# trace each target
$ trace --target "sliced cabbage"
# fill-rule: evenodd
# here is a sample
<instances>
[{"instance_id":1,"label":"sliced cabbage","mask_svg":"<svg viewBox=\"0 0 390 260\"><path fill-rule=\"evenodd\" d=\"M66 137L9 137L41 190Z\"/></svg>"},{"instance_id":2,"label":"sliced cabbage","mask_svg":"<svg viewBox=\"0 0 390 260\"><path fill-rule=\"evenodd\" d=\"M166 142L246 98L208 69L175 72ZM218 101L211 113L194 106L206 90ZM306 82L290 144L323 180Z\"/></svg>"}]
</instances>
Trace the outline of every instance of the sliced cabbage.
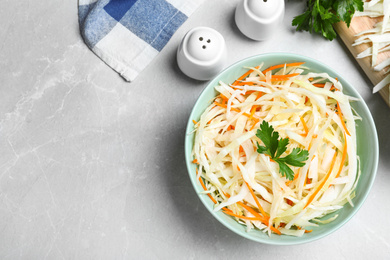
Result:
<instances>
[{"instance_id":1,"label":"sliced cabbage","mask_svg":"<svg viewBox=\"0 0 390 260\"><path fill-rule=\"evenodd\" d=\"M358 158L356 152L356 142L355 119L359 118L352 110L350 103L356 99L343 94L341 82L327 74L310 72L304 67L285 67L264 73L258 69L251 68L253 72L239 85L230 85L226 82L221 82L214 88L219 94L204 112L195 126L193 156L198 165L198 176L204 180L207 190L205 194L211 195L216 200L215 211L222 210L245 218L233 217L251 233L255 229L270 234L276 230L282 234L300 237L318 223L325 223L320 218L341 209L346 202L351 204L359 175ZM255 134L262 120L268 121L279 134L281 138L290 138L285 155L297 147L308 150L309 158L303 168L291 167L295 174L294 180L289 180L279 173L279 165L268 156L257 152L257 143L261 144L261 140ZM285 75L291 73L300 74L283 81L273 81L272 74ZM346 160L342 159L345 145L347 147ZM308 133L302 123L302 119L308 127ZM336 110L341 110L342 119Z\"/></svg>"}]
</instances>

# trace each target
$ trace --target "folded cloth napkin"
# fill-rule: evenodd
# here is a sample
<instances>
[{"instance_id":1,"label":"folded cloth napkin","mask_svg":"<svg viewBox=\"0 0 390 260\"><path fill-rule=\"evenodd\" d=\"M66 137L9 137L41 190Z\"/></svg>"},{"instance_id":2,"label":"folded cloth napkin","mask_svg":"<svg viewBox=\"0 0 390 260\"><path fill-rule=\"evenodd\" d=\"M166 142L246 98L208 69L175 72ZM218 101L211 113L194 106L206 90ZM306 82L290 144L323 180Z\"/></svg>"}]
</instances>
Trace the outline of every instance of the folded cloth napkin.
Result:
<instances>
[{"instance_id":1,"label":"folded cloth napkin","mask_svg":"<svg viewBox=\"0 0 390 260\"><path fill-rule=\"evenodd\" d=\"M167 43L175 32L204 0L79 0L79 21L81 34L89 48L106 63L121 75L125 80L130 81L134 80L139 73L144 69L163 48Z\"/></svg>"}]
</instances>

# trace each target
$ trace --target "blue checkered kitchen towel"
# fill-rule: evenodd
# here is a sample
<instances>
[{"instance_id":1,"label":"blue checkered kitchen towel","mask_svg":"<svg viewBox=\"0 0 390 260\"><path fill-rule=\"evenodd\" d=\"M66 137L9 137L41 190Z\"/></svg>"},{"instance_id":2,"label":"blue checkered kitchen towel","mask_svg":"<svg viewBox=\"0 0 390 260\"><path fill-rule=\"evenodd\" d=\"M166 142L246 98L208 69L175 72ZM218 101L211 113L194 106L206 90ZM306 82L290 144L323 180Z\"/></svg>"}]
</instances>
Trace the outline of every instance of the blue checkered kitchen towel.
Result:
<instances>
[{"instance_id":1,"label":"blue checkered kitchen towel","mask_svg":"<svg viewBox=\"0 0 390 260\"><path fill-rule=\"evenodd\" d=\"M79 0L79 20L81 33L85 42L92 51L117 72L127 81L131 81L152 61L168 42L174 33L204 0Z\"/></svg>"}]
</instances>

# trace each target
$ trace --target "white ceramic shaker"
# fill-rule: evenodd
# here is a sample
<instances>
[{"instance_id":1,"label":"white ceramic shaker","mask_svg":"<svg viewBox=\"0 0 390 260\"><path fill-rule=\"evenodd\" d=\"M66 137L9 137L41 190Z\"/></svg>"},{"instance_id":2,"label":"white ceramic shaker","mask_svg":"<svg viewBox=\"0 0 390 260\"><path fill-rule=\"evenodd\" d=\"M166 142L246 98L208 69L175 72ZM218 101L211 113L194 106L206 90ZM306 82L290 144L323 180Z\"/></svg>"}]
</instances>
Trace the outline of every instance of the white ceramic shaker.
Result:
<instances>
[{"instance_id":1,"label":"white ceramic shaker","mask_svg":"<svg viewBox=\"0 0 390 260\"><path fill-rule=\"evenodd\" d=\"M177 50L177 60L179 68L181 69L183 73L192 78L199 80L208 80L212 78L224 68L227 60L227 54L225 41L222 35L214 29L207 27L197 27L192 29L184 36L182 41Z\"/></svg>"},{"instance_id":2,"label":"white ceramic shaker","mask_svg":"<svg viewBox=\"0 0 390 260\"><path fill-rule=\"evenodd\" d=\"M269 38L278 31L278 28L281 24L283 20L285 9L285 5L284 0L241 0L236 9L235 15L235 19L237 26L243 34L250 38L254 40L260 41L265 40Z\"/></svg>"}]
</instances>

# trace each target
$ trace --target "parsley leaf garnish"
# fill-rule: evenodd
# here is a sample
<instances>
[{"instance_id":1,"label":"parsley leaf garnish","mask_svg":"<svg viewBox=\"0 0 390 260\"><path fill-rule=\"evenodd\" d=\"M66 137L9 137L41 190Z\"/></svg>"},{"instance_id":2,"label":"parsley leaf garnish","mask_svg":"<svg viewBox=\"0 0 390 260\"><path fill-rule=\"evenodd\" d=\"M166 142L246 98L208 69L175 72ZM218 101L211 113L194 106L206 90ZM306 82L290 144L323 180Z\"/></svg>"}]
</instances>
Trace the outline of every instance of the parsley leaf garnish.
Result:
<instances>
[{"instance_id":1,"label":"parsley leaf garnish","mask_svg":"<svg viewBox=\"0 0 390 260\"><path fill-rule=\"evenodd\" d=\"M307 0L307 5L306 9L304 13L295 17L292 22L292 25L297 27L296 30L300 30L309 31L310 33L315 32L320 34L328 40L332 40L337 37L337 35L333 28L333 24L343 20L347 25L349 27L353 16L356 11L363 11L363 0Z\"/></svg>"},{"instance_id":2,"label":"parsley leaf garnish","mask_svg":"<svg viewBox=\"0 0 390 260\"><path fill-rule=\"evenodd\" d=\"M279 167L279 173L283 176L290 180L294 180L294 173L288 165L299 167L304 166L309 154L307 150L304 150L300 148L294 148L291 153L284 157L281 157L282 154L286 152L289 142L289 138L281 138L279 141L279 134L267 121L263 121L260 127L257 131L256 136L263 142L264 146L257 143L257 152L261 154L266 154L270 156L272 160L278 163Z\"/></svg>"}]
</instances>

